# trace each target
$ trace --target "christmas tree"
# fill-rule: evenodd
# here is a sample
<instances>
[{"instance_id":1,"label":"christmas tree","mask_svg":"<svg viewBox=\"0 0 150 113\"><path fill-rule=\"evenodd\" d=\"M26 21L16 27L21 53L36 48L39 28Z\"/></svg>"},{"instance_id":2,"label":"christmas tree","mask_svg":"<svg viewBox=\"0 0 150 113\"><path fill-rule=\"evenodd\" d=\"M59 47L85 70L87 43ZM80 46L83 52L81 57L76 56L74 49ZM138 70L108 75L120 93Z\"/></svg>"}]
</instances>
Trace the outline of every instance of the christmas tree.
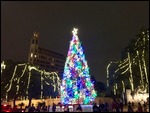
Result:
<instances>
[{"instance_id":1,"label":"christmas tree","mask_svg":"<svg viewBox=\"0 0 150 113\"><path fill-rule=\"evenodd\" d=\"M77 34L77 29L74 28L73 32L72 30L73 36L71 42L70 40L70 45L68 53L65 64L64 70L63 77L61 85L61 103L64 104L88 104L92 103L97 95L94 89L94 85L90 77L89 72L89 68L85 59L85 55L83 53L83 49L80 42L78 37Z\"/></svg>"}]
</instances>

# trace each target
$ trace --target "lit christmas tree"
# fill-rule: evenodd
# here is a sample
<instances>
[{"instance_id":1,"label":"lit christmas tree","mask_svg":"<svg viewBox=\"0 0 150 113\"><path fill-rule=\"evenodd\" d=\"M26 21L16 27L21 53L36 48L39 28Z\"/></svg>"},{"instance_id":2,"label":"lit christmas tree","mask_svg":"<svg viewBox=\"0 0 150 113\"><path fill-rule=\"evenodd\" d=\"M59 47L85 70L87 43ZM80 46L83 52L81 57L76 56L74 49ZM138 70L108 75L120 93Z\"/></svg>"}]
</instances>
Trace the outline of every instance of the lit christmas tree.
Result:
<instances>
[{"instance_id":1,"label":"lit christmas tree","mask_svg":"<svg viewBox=\"0 0 150 113\"><path fill-rule=\"evenodd\" d=\"M73 36L71 42L70 40L70 45L67 57L65 64L63 76L61 87L61 103L64 104L79 104L77 103L84 104L88 104L92 103L97 95L94 89L94 85L92 81L91 80L89 73L89 68L85 59L85 55L83 53L83 49L80 42L78 37L77 34L77 29L74 28L73 32L72 30Z\"/></svg>"}]
</instances>

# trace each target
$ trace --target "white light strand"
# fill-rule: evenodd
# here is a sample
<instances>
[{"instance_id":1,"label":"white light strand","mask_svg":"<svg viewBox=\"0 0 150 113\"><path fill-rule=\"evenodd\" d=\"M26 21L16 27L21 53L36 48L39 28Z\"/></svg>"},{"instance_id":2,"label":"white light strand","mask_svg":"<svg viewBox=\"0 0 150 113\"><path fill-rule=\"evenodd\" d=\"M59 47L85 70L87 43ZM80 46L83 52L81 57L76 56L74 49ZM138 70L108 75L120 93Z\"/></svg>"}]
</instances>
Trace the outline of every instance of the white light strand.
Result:
<instances>
[{"instance_id":1,"label":"white light strand","mask_svg":"<svg viewBox=\"0 0 150 113\"><path fill-rule=\"evenodd\" d=\"M141 78L141 82L143 85L143 76L141 64L140 60L139 53L140 52L136 51L137 53L139 66Z\"/></svg>"},{"instance_id":2,"label":"white light strand","mask_svg":"<svg viewBox=\"0 0 150 113\"><path fill-rule=\"evenodd\" d=\"M126 67L127 66L129 66L129 63L123 66L118 68L115 72L116 73L120 70Z\"/></svg>"},{"instance_id":3,"label":"white light strand","mask_svg":"<svg viewBox=\"0 0 150 113\"><path fill-rule=\"evenodd\" d=\"M128 62L128 58L126 58L123 63L122 63L118 65L119 67L127 62Z\"/></svg>"},{"instance_id":4,"label":"white light strand","mask_svg":"<svg viewBox=\"0 0 150 113\"><path fill-rule=\"evenodd\" d=\"M21 64L18 64L18 66L23 66L27 64L25 63Z\"/></svg>"},{"instance_id":5,"label":"white light strand","mask_svg":"<svg viewBox=\"0 0 150 113\"><path fill-rule=\"evenodd\" d=\"M8 101L8 93L10 90L12 86L12 82L14 78L17 67L16 65L15 67L12 78L11 79L9 85L9 87L6 91L6 101Z\"/></svg>"},{"instance_id":6,"label":"white light strand","mask_svg":"<svg viewBox=\"0 0 150 113\"><path fill-rule=\"evenodd\" d=\"M16 65L14 70L12 78L11 78L9 87L7 91L6 92L10 91L13 81L12 83L13 79L14 81L15 72L16 74L17 65Z\"/></svg>"},{"instance_id":7,"label":"white light strand","mask_svg":"<svg viewBox=\"0 0 150 113\"><path fill-rule=\"evenodd\" d=\"M124 81L122 80L123 91L125 94L125 88Z\"/></svg>"},{"instance_id":8,"label":"white light strand","mask_svg":"<svg viewBox=\"0 0 150 113\"><path fill-rule=\"evenodd\" d=\"M114 83L114 95L116 95L116 85Z\"/></svg>"},{"instance_id":9,"label":"white light strand","mask_svg":"<svg viewBox=\"0 0 150 113\"><path fill-rule=\"evenodd\" d=\"M26 93L26 99L28 99L29 87L31 75L31 69L32 69L30 65L28 67L29 71L28 78L27 88Z\"/></svg>"},{"instance_id":10,"label":"white light strand","mask_svg":"<svg viewBox=\"0 0 150 113\"><path fill-rule=\"evenodd\" d=\"M145 57L144 53L145 53L144 49L146 48L144 48L143 47L142 55L142 59L143 63L144 67L143 65L144 71L143 73L145 73L146 81L148 85L149 83L147 72L145 60L144 55ZM146 38L145 40L146 37L143 38L144 42L144 47L147 45L146 44ZM149 39L149 32L147 30L147 34L146 34Z\"/></svg>"},{"instance_id":11,"label":"white light strand","mask_svg":"<svg viewBox=\"0 0 150 113\"><path fill-rule=\"evenodd\" d=\"M55 72L48 72L41 70L40 70L33 66L28 65L24 63L24 64L17 64L15 67L14 72L13 70L13 75L10 81L10 83L5 86L5 88L9 87L8 88L6 91L6 101L8 97L8 93L12 87L13 81L16 74L17 68L19 66L23 66L25 65L24 70L22 70L22 72L21 76L17 77L19 78L15 80L17 80L17 89L16 94L18 94L19 89L19 85L18 85L20 81L20 80L23 76L26 70L28 69L29 71L28 76L29 74L28 79L26 93L26 99L28 99L29 87L31 80L30 80L32 75L31 72L33 70L35 70L41 73L42 74L41 77L42 82L41 85L41 97L43 97L43 80L45 81L43 77L45 76L47 79L52 79L53 83L54 91L56 91L56 87L59 92L59 95L60 93L59 89L60 90L59 86L60 88L60 80L57 73ZM57 82L55 84L55 78L56 78ZM57 76L55 77L53 76ZM49 75L51 76L48 76Z\"/></svg>"},{"instance_id":12,"label":"white light strand","mask_svg":"<svg viewBox=\"0 0 150 113\"><path fill-rule=\"evenodd\" d=\"M130 74L130 78L129 78L131 86L131 91L134 91L134 87L132 74L132 70L131 67L132 69L130 59L130 54L128 53L129 64Z\"/></svg>"},{"instance_id":13,"label":"white light strand","mask_svg":"<svg viewBox=\"0 0 150 113\"><path fill-rule=\"evenodd\" d=\"M45 79L44 82L48 85L50 85L50 83L48 83Z\"/></svg>"},{"instance_id":14,"label":"white light strand","mask_svg":"<svg viewBox=\"0 0 150 113\"><path fill-rule=\"evenodd\" d=\"M113 62L114 63L116 64L121 62L120 61L116 61L115 63L115 61L111 61L107 66L107 86L109 86L109 68Z\"/></svg>"},{"instance_id":15,"label":"white light strand","mask_svg":"<svg viewBox=\"0 0 150 113\"><path fill-rule=\"evenodd\" d=\"M27 66L28 65L24 64L25 66L23 71L21 75L18 79L17 84L18 88L17 86L17 92L16 92L18 95L19 88L19 84L20 80L23 76L26 70ZM21 64L21 66L22 66L22 65Z\"/></svg>"},{"instance_id":16,"label":"white light strand","mask_svg":"<svg viewBox=\"0 0 150 113\"><path fill-rule=\"evenodd\" d=\"M144 57L144 49L142 53L142 58L144 65L144 70L146 78L146 81L148 85L149 83L148 76L147 72L146 65Z\"/></svg>"},{"instance_id":17,"label":"white light strand","mask_svg":"<svg viewBox=\"0 0 150 113\"><path fill-rule=\"evenodd\" d=\"M140 39L139 37L138 39L135 43L135 47L136 46Z\"/></svg>"},{"instance_id":18,"label":"white light strand","mask_svg":"<svg viewBox=\"0 0 150 113\"><path fill-rule=\"evenodd\" d=\"M129 66L126 70L121 73L122 74L126 73L129 69Z\"/></svg>"},{"instance_id":19,"label":"white light strand","mask_svg":"<svg viewBox=\"0 0 150 113\"><path fill-rule=\"evenodd\" d=\"M44 72L42 70L41 75L41 93L40 97L42 100L43 96L43 77L42 76Z\"/></svg>"},{"instance_id":20,"label":"white light strand","mask_svg":"<svg viewBox=\"0 0 150 113\"><path fill-rule=\"evenodd\" d=\"M7 88L9 84L6 84L5 89Z\"/></svg>"}]
</instances>

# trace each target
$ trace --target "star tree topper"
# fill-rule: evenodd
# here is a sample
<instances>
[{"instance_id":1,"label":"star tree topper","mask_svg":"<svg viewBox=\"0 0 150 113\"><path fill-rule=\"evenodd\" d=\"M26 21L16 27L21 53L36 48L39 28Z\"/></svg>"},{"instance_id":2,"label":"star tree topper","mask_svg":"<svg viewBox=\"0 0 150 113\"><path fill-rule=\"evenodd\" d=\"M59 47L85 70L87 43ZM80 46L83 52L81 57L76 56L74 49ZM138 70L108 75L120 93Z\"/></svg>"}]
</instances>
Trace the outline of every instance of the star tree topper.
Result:
<instances>
[{"instance_id":1,"label":"star tree topper","mask_svg":"<svg viewBox=\"0 0 150 113\"><path fill-rule=\"evenodd\" d=\"M74 28L72 32L75 37L77 34L78 29Z\"/></svg>"}]
</instances>

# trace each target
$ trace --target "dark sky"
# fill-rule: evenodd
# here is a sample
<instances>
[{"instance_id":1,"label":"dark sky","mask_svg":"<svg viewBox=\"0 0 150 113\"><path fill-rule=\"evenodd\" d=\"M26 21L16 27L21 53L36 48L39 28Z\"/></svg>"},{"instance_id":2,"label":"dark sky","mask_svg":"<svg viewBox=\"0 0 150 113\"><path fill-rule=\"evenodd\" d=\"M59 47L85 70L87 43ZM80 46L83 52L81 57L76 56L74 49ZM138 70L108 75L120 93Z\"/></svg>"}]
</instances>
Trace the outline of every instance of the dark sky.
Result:
<instances>
[{"instance_id":1,"label":"dark sky","mask_svg":"<svg viewBox=\"0 0 150 113\"><path fill-rule=\"evenodd\" d=\"M69 43L72 38L72 31L74 27L78 27L78 35L84 49L85 56L87 61L90 68L90 75L94 75L98 81L106 82L106 67L110 61L116 61L120 60L121 52L130 42L132 39L136 38L136 34L140 31L141 27L149 28L149 1L126 1L122 2L108 1L87 1L89 2L79 1L62 1L64 2L56 1L47 1L45 2L41 1L31 2L27 1L21 2L2 1L1 4L1 59L11 59L14 61L27 61L29 46L31 37L37 26L40 33L40 46L63 54L66 56L69 48Z\"/></svg>"}]
</instances>

